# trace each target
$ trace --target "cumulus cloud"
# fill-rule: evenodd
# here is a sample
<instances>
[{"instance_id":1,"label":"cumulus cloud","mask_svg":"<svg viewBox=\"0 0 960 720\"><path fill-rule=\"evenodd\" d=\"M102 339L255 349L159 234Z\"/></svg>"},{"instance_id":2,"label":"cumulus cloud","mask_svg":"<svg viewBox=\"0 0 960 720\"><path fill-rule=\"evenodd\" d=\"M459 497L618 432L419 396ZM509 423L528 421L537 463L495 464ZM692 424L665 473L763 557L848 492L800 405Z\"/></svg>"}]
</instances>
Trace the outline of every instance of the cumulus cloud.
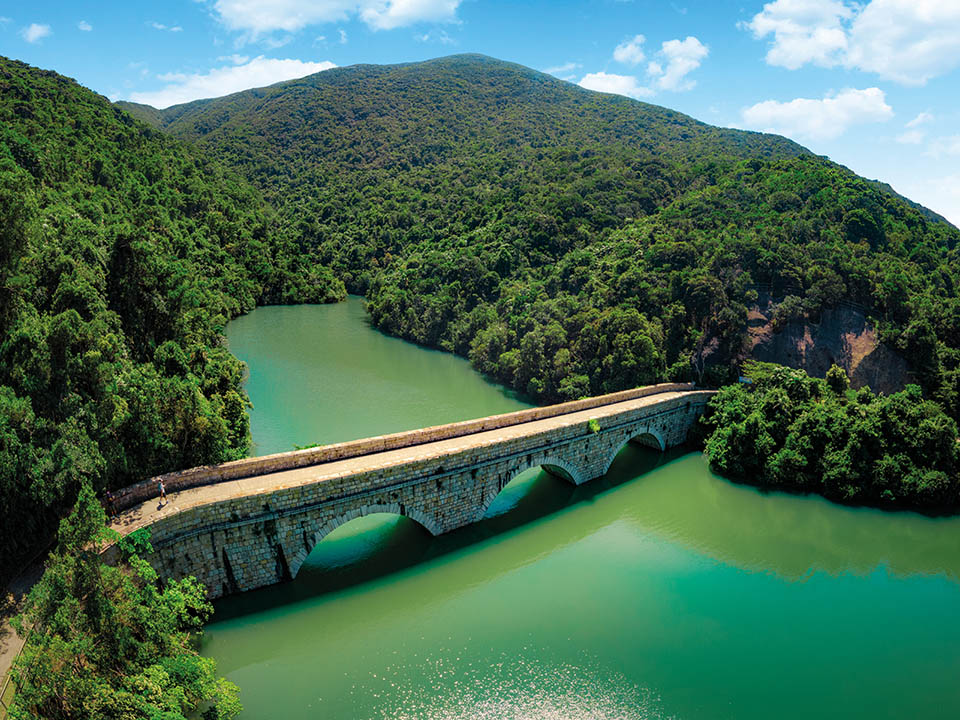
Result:
<instances>
[{"instance_id":1,"label":"cumulus cloud","mask_svg":"<svg viewBox=\"0 0 960 720\"><path fill-rule=\"evenodd\" d=\"M20 30L20 35L27 43L37 43L44 38L50 36L52 32L50 25L33 23Z\"/></svg>"},{"instance_id":2,"label":"cumulus cloud","mask_svg":"<svg viewBox=\"0 0 960 720\"><path fill-rule=\"evenodd\" d=\"M579 83L581 87L597 91L623 95L634 98L650 97L654 91L640 84L636 77L625 75L611 74L603 72L590 73L583 77Z\"/></svg>"},{"instance_id":3,"label":"cumulus cloud","mask_svg":"<svg viewBox=\"0 0 960 720\"><path fill-rule=\"evenodd\" d=\"M183 28L177 25L173 26L169 26L155 21L150 23L151 27L157 30L161 31L178 32L182 32Z\"/></svg>"},{"instance_id":4,"label":"cumulus cloud","mask_svg":"<svg viewBox=\"0 0 960 720\"><path fill-rule=\"evenodd\" d=\"M684 40L675 39L662 43L662 48L658 55L662 60L658 62L651 62L648 66L648 74L656 78L655 83L657 88L665 90L680 91L692 89L696 85L694 81L685 78L688 74L699 67L702 61L709 53L708 47L700 42L696 37L689 36Z\"/></svg>"},{"instance_id":5,"label":"cumulus cloud","mask_svg":"<svg viewBox=\"0 0 960 720\"><path fill-rule=\"evenodd\" d=\"M456 11L462 0L214 0L212 4L214 13L220 21L230 29L246 33L253 37L276 31L295 32L310 25L346 20L355 14L370 27L376 30L392 29L421 22L450 22L456 20Z\"/></svg>"},{"instance_id":6,"label":"cumulus cloud","mask_svg":"<svg viewBox=\"0 0 960 720\"><path fill-rule=\"evenodd\" d=\"M579 83L583 88L624 95L635 98L650 97L658 90L683 91L695 87L695 82L687 79L687 75L700 66L702 61L709 53L709 48L692 35L683 40L676 39L663 42L660 49L646 67L647 84L643 84L634 75L623 75L600 72L587 74ZM624 64L637 65L647 59L642 47L645 41L644 36L639 34L617 46L613 54L615 60Z\"/></svg>"},{"instance_id":7,"label":"cumulus cloud","mask_svg":"<svg viewBox=\"0 0 960 720\"><path fill-rule=\"evenodd\" d=\"M873 0L863 4L841 0L775 0L764 5L763 10L743 25L759 39L771 38L766 60L769 64L795 69L809 63L827 67L841 66L873 73L906 85L923 85L931 78L943 74L960 64L960 3L950 0Z\"/></svg>"},{"instance_id":8,"label":"cumulus cloud","mask_svg":"<svg viewBox=\"0 0 960 720\"><path fill-rule=\"evenodd\" d=\"M456 12L461 0L387 0L378 2L372 2L360 10L360 18L372 28L378 30L388 30L424 21L441 22L450 22L456 19Z\"/></svg>"},{"instance_id":9,"label":"cumulus cloud","mask_svg":"<svg viewBox=\"0 0 960 720\"><path fill-rule=\"evenodd\" d=\"M645 55L642 46L645 41L645 37L641 34L637 34L630 40L623 42L615 48L613 55L616 61L625 64L636 65L644 61Z\"/></svg>"},{"instance_id":10,"label":"cumulus cloud","mask_svg":"<svg viewBox=\"0 0 960 720\"><path fill-rule=\"evenodd\" d=\"M270 59L259 56L245 63L211 69L208 73L187 74L169 73L157 77L168 84L162 89L157 91L133 93L129 98L134 102L147 104L159 108L203 98L217 97L252 88L265 86L287 80L298 78L335 67L332 62L305 62L294 59Z\"/></svg>"},{"instance_id":11,"label":"cumulus cloud","mask_svg":"<svg viewBox=\"0 0 960 720\"><path fill-rule=\"evenodd\" d=\"M93 26L84 20L81 20L77 26L80 31L89 32L93 30Z\"/></svg>"},{"instance_id":12,"label":"cumulus cloud","mask_svg":"<svg viewBox=\"0 0 960 720\"><path fill-rule=\"evenodd\" d=\"M800 139L826 140L837 138L853 125L888 120L893 114L892 108L886 103L884 92L875 87L862 90L848 89L822 99L798 98L788 102L769 100L742 110L742 118L747 127L768 132L773 132Z\"/></svg>"},{"instance_id":13,"label":"cumulus cloud","mask_svg":"<svg viewBox=\"0 0 960 720\"><path fill-rule=\"evenodd\" d=\"M847 49L847 36L843 22L853 17L854 9L837 0L777 0L768 4L745 26L751 30L756 38L761 39L772 35L772 42L766 57L768 64L796 69L809 62L828 67L838 64L840 55Z\"/></svg>"}]
</instances>

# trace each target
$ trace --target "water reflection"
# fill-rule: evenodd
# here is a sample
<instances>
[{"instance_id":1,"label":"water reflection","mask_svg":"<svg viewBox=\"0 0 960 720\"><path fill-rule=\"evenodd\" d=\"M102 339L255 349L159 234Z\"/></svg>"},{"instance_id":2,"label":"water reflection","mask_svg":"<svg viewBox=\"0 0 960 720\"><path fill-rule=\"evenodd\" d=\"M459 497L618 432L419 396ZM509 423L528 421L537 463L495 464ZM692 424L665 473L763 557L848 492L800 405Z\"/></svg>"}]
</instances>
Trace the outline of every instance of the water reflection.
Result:
<instances>
[{"instance_id":1,"label":"water reflection","mask_svg":"<svg viewBox=\"0 0 960 720\"><path fill-rule=\"evenodd\" d=\"M319 543L294 582L220 601L202 647L242 689L243 719L445 718L682 718L686 720L806 720L811 717L940 719L960 717L960 581L960 521L839 507L815 498L760 493L713 477L699 454L659 453L628 446L605 477L578 488L536 470L515 479L495 501L482 523L435 539L414 522L394 516L373 516L346 524ZM251 361L254 436L283 450L293 442L327 441L516 409L518 400L482 380L462 361L380 336L364 322L360 303L336 307L262 308L231 325L231 347Z\"/></svg>"},{"instance_id":2,"label":"water reflection","mask_svg":"<svg viewBox=\"0 0 960 720\"><path fill-rule=\"evenodd\" d=\"M547 473L528 472L506 487L485 520L461 531L434 538L413 521L385 514L347 523L317 545L295 582L221 600L203 647L242 688L247 718L273 717L280 706L285 717L515 718L805 718L817 713L825 696L843 717L942 717L937 708L960 709L955 677L960 670L960 633L956 623L959 521L838 507L814 498L762 494L712 476L698 454L666 454L628 446L605 478L577 488ZM848 666L863 669L838 687L835 678ZM936 708L916 707L921 697L936 698Z\"/></svg>"},{"instance_id":3,"label":"water reflection","mask_svg":"<svg viewBox=\"0 0 960 720\"><path fill-rule=\"evenodd\" d=\"M529 532L520 553L513 552L498 565L486 564L491 575L473 580L485 581L529 564L561 547L577 542L610 522L609 507L592 507L599 496L620 492L618 522L628 523L639 533L658 537L743 570L767 572L791 581L805 580L815 573L865 575L882 568L897 576L942 574L955 582L960 581L960 518L929 518L912 513L886 513L872 509L841 507L816 497L760 492L751 487L735 485L707 471L702 456L678 450L662 453L632 445L622 450L606 476L579 487L537 468L521 473L499 493L481 523L435 538L415 521L395 515L377 514L352 520L331 533L316 546L293 582L225 599L218 603L218 619L226 619L320 597L390 576L477 545L492 544L500 537L564 511L578 510L564 521L566 530L561 539L555 533ZM464 577L473 575L475 566L463 567Z\"/></svg>"}]
</instances>

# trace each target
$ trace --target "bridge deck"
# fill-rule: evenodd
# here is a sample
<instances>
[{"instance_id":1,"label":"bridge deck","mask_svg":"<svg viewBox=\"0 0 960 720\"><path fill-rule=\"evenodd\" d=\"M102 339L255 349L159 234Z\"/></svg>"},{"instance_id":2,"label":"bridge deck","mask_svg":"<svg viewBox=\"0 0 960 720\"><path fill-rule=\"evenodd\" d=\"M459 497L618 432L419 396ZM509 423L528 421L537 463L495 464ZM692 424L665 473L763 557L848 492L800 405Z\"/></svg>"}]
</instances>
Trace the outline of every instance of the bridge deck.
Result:
<instances>
[{"instance_id":1,"label":"bridge deck","mask_svg":"<svg viewBox=\"0 0 960 720\"><path fill-rule=\"evenodd\" d=\"M453 454L469 449L495 444L511 439L618 414L689 395L698 395L697 391L669 391L635 399L459 437L436 441L423 444L251 477L230 480L168 493L168 503L160 507L156 497L123 511L111 527L123 534L148 526L159 519L187 509L214 503L229 499L268 493L286 488L310 484L360 472L405 464L413 461Z\"/></svg>"}]
</instances>

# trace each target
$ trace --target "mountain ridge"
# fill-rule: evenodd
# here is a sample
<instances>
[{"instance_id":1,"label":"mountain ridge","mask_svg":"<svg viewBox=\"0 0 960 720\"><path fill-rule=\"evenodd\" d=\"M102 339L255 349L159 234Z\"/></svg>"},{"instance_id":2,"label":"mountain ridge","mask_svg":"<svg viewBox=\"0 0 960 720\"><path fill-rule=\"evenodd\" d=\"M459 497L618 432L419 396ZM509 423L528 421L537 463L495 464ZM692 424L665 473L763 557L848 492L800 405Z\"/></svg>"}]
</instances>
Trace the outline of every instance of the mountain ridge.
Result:
<instances>
[{"instance_id":1,"label":"mountain ridge","mask_svg":"<svg viewBox=\"0 0 960 720\"><path fill-rule=\"evenodd\" d=\"M262 88L156 111L164 132L195 144L253 182L278 211L299 244L332 268L352 292L367 295L374 323L386 332L470 357L477 368L545 402L666 379L722 379L744 359L751 286L764 285L788 299L781 313L788 322L816 321L821 310L845 299L861 305L878 321L877 338L912 360L912 369L927 389L960 413L960 320L954 331L952 279L933 286L924 280L933 267L953 278L959 231L926 209L781 136L711 126L675 111L616 95L597 93L522 66L479 55L454 55L418 63L347 66Z\"/></svg>"}]
</instances>

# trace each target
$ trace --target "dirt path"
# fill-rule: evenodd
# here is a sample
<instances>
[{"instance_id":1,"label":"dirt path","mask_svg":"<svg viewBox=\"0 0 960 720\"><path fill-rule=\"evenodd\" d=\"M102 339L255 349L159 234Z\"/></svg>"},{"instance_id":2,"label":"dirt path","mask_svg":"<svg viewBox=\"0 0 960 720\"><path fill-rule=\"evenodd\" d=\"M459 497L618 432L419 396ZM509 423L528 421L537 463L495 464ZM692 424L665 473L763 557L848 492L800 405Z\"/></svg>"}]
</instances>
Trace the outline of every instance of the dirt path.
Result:
<instances>
[{"instance_id":1,"label":"dirt path","mask_svg":"<svg viewBox=\"0 0 960 720\"><path fill-rule=\"evenodd\" d=\"M0 718L7 717L4 703L9 702L10 694L8 686L10 669L14 661L19 654L25 642L25 638L20 637L12 627L11 620L20 611L24 597L43 574L43 559L47 554L44 552L8 584L0 601L0 701Z\"/></svg>"}]
</instances>

